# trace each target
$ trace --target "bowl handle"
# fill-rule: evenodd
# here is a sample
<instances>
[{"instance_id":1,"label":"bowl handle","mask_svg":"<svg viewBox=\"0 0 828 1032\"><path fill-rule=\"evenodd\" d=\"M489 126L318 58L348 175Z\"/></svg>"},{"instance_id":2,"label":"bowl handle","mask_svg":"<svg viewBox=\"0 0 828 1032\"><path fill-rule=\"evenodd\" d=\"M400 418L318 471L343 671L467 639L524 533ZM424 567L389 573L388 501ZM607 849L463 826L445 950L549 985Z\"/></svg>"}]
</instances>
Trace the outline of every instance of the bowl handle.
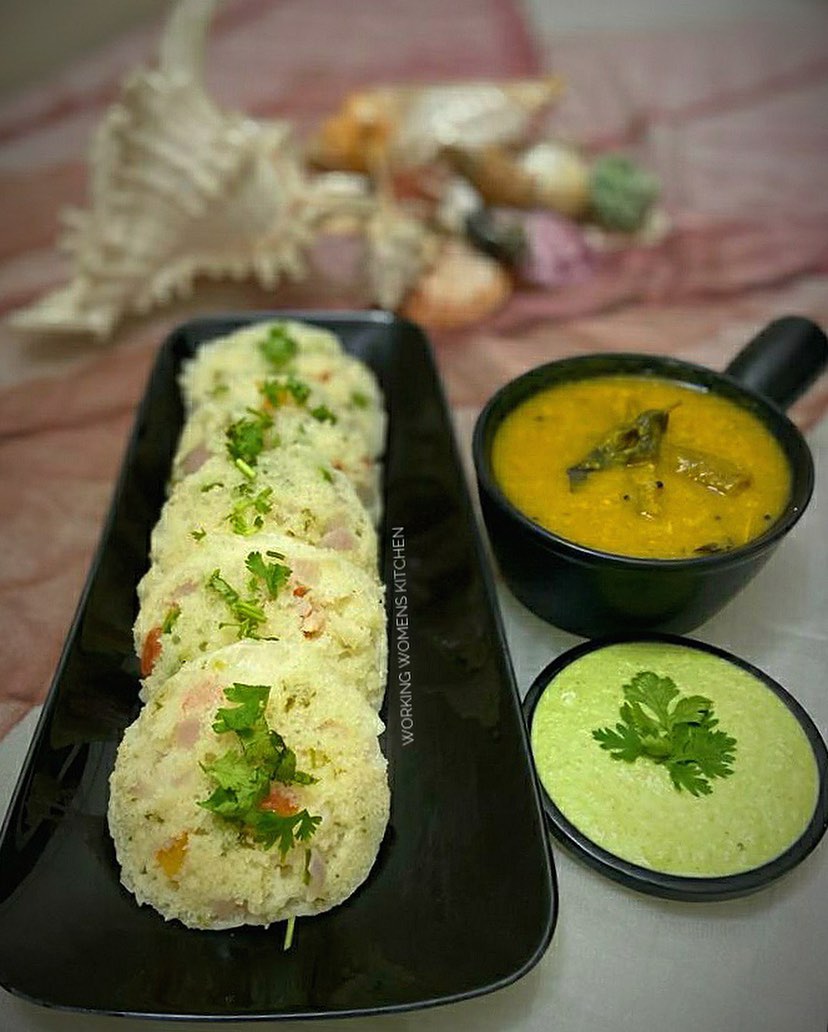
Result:
<instances>
[{"instance_id":1,"label":"bowl handle","mask_svg":"<svg viewBox=\"0 0 828 1032\"><path fill-rule=\"evenodd\" d=\"M828 338L819 326L810 320L800 316L785 316L770 323L737 354L725 371L742 385L763 395L781 408L786 409L805 392L820 374L828 362Z\"/></svg>"}]
</instances>

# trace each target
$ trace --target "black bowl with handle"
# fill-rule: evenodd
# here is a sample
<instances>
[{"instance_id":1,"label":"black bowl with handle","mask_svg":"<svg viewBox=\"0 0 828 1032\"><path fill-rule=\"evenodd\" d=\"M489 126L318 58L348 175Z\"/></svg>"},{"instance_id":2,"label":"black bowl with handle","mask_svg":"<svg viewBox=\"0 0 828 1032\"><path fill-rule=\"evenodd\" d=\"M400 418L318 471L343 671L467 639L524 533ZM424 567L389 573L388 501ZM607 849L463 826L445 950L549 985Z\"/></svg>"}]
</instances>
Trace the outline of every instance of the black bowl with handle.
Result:
<instances>
[{"instance_id":1,"label":"black bowl with handle","mask_svg":"<svg viewBox=\"0 0 828 1032\"><path fill-rule=\"evenodd\" d=\"M536 367L504 385L489 401L478 417L473 438L473 455L482 513L497 562L508 587L530 610L557 627L588 637L623 631L648 630L682 633L695 629L725 606L758 572L801 517L811 497L814 483L813 459L803 435L783 412L812 384L828 363L828 339L817 325L801 316L786 316L771 323L738 354L723 373L674 358L630 353L601 353L564 359ZM792 475L791 491L785 510L766 532L740 547L709 555L677 559L636 558L586 547L559 536L533 522L508 500L496 481L491 464L492 441L505 417L531 396L547 388L577 380L610 375L652 377L707 390L751 412L771 431L786 455Z\"/></svg>"}]
</instances>

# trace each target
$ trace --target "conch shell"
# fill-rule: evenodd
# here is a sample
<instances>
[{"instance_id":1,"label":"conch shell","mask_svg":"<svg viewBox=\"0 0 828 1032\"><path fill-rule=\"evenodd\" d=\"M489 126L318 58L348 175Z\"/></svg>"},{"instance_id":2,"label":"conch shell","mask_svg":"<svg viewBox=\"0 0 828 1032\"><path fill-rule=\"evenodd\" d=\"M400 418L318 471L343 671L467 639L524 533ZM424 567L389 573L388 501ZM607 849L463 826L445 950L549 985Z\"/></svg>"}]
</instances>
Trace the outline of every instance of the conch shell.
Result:
<instances>
[{"instance_id":1,"label":"conch shell","mask_svg":"<svg viewBox=\"0 0 828 1032\"><path fill-rule=\"evenodd\" d=\"M304 254L321 220L353 202L337 193L327 196L322 182L310 183L292 141L290 124L284 121L256 122L239 113L224 112L208 97L203 86L203 58L206 30L218 0L182 0L174 10L161 44L157 68L137 70L124 84L119 101L108 110L91 146L90 209L66 212L67 230L61 242L72 262L72 282L11 317L14 328L36 332L80 332L106 338L124 315L144 312L176 296L190 292L195 276L246 278L251 275L268 287L283 277L301 275Z\"/></svg>"},{"instance_id":2,"label":"conch shell","mask_svg":"<svg viewBox=\"0 0 828 1032\"><path fill-rule=\"evenodd\" d=\"M381 87L351 94L338 112L326 121L307 147L308 158L316 167L374 173L380 168L412 168L432 162L445 147L476 149L493 146L517 145L525 140L534 121L563 91L562 80L555 75L542 78L501 83L477 82L414 87Z\"/></svg>"}]
</instances>

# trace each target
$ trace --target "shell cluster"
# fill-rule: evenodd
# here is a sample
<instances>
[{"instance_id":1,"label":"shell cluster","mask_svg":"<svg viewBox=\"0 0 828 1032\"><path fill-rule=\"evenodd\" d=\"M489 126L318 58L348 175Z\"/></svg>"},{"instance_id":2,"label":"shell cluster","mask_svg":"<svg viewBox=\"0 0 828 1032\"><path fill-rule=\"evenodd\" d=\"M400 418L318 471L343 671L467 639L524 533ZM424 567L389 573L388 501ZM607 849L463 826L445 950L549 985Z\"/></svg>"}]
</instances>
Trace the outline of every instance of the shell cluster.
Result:
<instances>
[{"instance_id":1,"label":"shell cluster","mask_svg":"<svg viewBox=\"0 0 828 1032\"><path fill-rule=\"evenodd\" d=\"M361 241L371 299L383 308L396 309L429 269L438 267L445 233L407 208L395 192L395 175L433 161L449 147L508 145L524 137L536 115L560 93L561 83L554 77L503 84L478 82L407 87L379 87L350 96L303 148L297 143L290 122L255 120L242 113L224 110L206 93L203 70L208 24L220 0L178 0L161 41L156 66L134 70L97 129L90 152L89 208L64 212L65 229L60 244L70 258L71 282L11 316L10 325L23 333L86 334L107 339L127 315L142 314L193 291L196 278L255 280L266 289L307 274L309 251L322 231L356 233ZM477 254L477 264L490 262Z\"/></svg>"}]
</instances>

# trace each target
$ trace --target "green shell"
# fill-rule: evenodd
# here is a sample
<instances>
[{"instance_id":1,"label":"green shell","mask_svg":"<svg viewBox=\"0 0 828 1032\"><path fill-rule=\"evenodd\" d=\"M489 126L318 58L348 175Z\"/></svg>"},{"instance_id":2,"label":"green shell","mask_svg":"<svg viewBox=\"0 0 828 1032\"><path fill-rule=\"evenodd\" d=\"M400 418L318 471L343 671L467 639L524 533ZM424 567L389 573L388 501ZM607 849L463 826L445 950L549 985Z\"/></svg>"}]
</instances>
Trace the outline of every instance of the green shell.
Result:
<instances>
[{"instance_id":1,"label":"green shell","mask_svg":"<svg viewBox=\"0 0 828 1032\"><path fill-rule=\"evenodd\" d=\"M650 208L660 193L660 185L657 178L622 155L608 155L597 160L593 166L590 178L590 201L593 214L597 221L607 229L632 233L641 227Z\"/></svg>"}]
</instances>

